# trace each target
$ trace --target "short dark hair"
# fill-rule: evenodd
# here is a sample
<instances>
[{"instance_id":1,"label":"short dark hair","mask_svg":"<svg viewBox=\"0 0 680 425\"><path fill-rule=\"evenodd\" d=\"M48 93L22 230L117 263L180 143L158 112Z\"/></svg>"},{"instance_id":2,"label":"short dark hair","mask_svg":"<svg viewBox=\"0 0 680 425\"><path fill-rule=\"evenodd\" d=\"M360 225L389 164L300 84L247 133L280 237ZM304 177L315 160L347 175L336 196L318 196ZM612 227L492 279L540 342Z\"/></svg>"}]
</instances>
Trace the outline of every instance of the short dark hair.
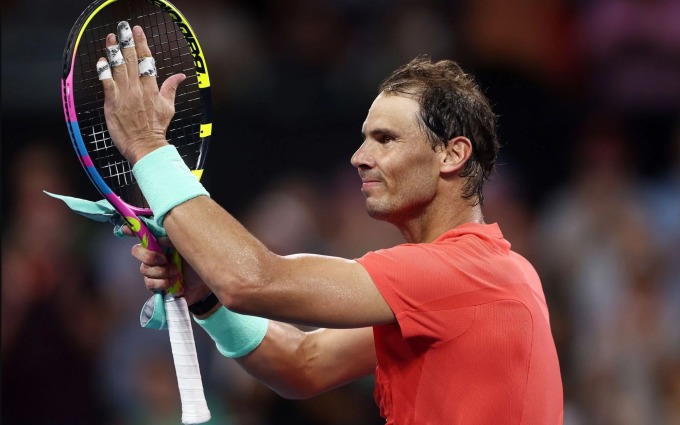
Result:
<instances>
[{"instance_id":1,"label":"short dark hair","mask_svg":"<svg viewBox=\"0 0 680 425\"><path fill-rule=\"evenodd\" d=\"M489 177L494 167L500 146L497 135L497 118L485 96L472 76L464 72L458 64L450 60L432 61L428 55L421 55L396 70L380 84L378 92L403 94L415 99L420 104L420 117L425 131L433 149L438 145L446 146L450 140L458 136L465 136L471 141L473 149L471 157L465 165L460 175L468 178L463 190L463 197L467 199L477 197L475 204L483 202L483 184Z\"/></svg>"}]
</instances>

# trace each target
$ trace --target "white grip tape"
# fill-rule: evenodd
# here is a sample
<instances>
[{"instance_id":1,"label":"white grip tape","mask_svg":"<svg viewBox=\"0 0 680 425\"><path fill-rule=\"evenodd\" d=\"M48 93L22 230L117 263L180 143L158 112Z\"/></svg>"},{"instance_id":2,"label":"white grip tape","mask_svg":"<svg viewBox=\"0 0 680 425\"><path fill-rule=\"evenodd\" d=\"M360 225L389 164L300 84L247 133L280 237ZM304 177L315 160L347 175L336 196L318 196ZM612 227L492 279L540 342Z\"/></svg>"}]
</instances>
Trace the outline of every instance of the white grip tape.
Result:
<instances>
[{"instance_id":1,"label":"white grip tape","mask_svg":"<svg viewBox=\"0 0 680 425\"><path fill-rule=\"evenodd\" d=\"M135 47L135 43L129 23L126 21L122 21L117 24L118 37L118 41L121 48Z\"/></svg>"},{"instance_id":2,"label":"white grip tape","mask_svg":"<svg viewBox=\"0 0 680 425\"><path fill-rule=\"evenodd\" d=\"M106 51L109 63L111 67L113 67L124 64L125 61L120 48L119 45L106 46Z\"/></svg>"},{"instance_id":3,"label":"white grip tape","mask_svg":"<svg viewBox=\"0 0 680 425\"><path fill-rule=\"evenodd\" d=\"M155 63L155 59L152 57L145 57L138 60L139 76L157 76L157 71Z\"/></svg>"},{"instance_id":4,"label":"white grip tape","mask_svg":"<svg viewBox=\"0 0 680 425\"><path fill-rule=\"evenodd\" d=\"M182 423L188 425L206 423L211 417L204 394L189 312L185 298L166 296L165 304L170 340L179 388L182 407Z\"/></svg>"},{"instance_id":5,"label":"white grip tape","mask_svg":"<svg viewBox=\"0 0 680 425\"><path fill-rule=\"evenodd\" d=\"M99 80L111 79L112 78L112 74L111 69L108 62L104 59L101 59L97 62L96 67L97 71Z\"/></svg>"}]
</instances>

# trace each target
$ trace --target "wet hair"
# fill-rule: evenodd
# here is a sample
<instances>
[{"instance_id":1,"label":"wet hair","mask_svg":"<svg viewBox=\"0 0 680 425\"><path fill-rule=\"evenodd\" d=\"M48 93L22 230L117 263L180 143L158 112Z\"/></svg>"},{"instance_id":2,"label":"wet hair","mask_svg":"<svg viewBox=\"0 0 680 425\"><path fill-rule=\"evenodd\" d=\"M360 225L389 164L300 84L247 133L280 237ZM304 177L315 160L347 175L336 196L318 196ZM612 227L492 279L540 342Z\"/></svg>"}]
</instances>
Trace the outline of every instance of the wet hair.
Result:
<instances>
[{"instance_id":1,"label":"wet hair","mask_svg":"<svg viewBox=\"0 0 680 425\"><path fill-rule=\"evenodd\" d=\"M488 100L477 84L473 76L465 73L457 63L447 60L434 62L426 55L421 55L396 70L382 82L379 88L379 93L407 95L419 103L421 124L434 150L438 145L446 147L449 141L458 136L463 136L469 139L472 145L472 154L459 175L467 178L463 188L463 195L465 199L475 198L475 204L483 204L483 185L493 171L500 146L497 135L497 117L493 111Z\"/></svg>"}]
</instances>

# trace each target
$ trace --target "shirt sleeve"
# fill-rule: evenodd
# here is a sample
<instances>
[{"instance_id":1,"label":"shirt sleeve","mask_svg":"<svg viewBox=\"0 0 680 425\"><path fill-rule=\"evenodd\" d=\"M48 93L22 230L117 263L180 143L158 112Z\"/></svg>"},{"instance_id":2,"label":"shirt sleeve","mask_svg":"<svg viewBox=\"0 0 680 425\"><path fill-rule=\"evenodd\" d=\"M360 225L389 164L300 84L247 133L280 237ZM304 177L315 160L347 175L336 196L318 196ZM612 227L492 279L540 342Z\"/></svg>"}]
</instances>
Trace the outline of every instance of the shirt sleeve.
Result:
<instances>
[{"instance_id":1,"label":"shirt sleeve","mask_svg":"<svg viewBox=\"0 0 680 425\"><path fill-rule=\"evenodd\" d=\"M470 255L465 252L465 247L442 247L435 244L403 244L393 248L371 252L357 260L367 271L395 315L399 324L404 338L418 337L427 339L430 343L445 342L460 335L468 329L475 319L476 308L485 298L493 297L494 287L483 280L485 274L478 261L469 261Z\"/></svg>"}]
</instances>

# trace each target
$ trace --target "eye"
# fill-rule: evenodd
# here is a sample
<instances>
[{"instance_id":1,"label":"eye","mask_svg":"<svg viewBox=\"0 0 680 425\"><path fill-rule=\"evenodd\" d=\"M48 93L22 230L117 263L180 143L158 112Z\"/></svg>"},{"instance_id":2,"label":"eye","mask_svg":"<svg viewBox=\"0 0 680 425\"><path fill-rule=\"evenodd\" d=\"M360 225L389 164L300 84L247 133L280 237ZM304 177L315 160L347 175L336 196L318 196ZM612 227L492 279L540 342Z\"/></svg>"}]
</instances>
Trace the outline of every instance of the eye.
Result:
<instances>
[{"instance_id":1,"label":"eye","mask_svg":"<svg viewBox=\"0 0 680 425\"><path fill-rule=\"evenodd\" d=\"M382 143L386 143L391 142L396 140L395 137L387 134L385 134L380 138L380 142Z\"/></svg>"}]
</instances>

